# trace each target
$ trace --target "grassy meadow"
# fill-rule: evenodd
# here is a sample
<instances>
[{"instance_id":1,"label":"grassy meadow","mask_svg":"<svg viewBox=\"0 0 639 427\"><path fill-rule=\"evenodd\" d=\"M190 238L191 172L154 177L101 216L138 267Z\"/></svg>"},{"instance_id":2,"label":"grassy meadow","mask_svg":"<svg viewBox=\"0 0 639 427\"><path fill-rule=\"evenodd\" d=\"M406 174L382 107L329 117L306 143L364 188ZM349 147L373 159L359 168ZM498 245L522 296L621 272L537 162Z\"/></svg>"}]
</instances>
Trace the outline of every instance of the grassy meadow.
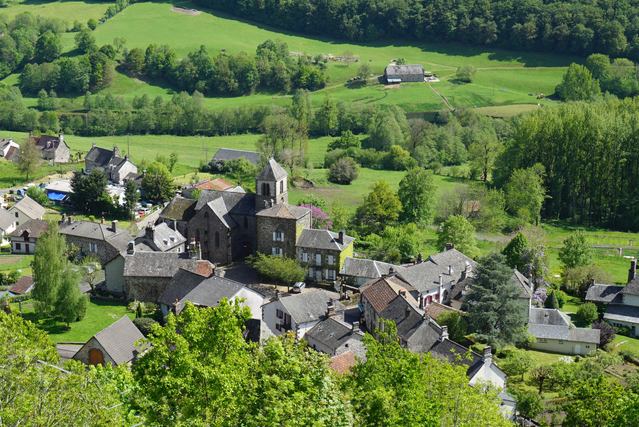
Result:
<instances>
[{"instance_id":1,"label":"grassy meadow","mask_svg":"<svg viewBox=\"0 0 639 427\"><path fill-rule=\"evenodd\" d=\"M192 4L184 2L143 2L132 5L97 28L94 32L98 45L110 43L117 37L124 37L128 48L144 48L151 43L172 45L180 58L204 45L212 55L224 51L230 53L247 52L252 54L260 43L268 39L286 41L292 54L327 55L339 56L352 55L358 61L350 64L337 61L328 61L329 82L326 88L313 94L312 101L317 106L328 95L342 101L399 105L410 112L432 111L445 108L444 96L453 107L479 107L547 103L552 101L536 99L538 94L550 94L559 82L566 66L579 59L561 55L527 53L440 43L421 43L390 40L386 43L358 44L326 39L312 38L282 31L236 19L217 12L205 11L194 15L177 12L175 7L193 8ZM392 89L376 83L363 88L349 88L344 83L355 74L360 64L367 62L375 75L381 75L385 66L395 58L403 58L409 63L418 63L440 76L442 82L430 84L405 84ZM25 11L46 16L55 16L70 23L77 19L84 21L101 16L109 3L72 1L45 3L37 0L13 4L0 12L9 16ZM172 96L172 89L152 84L117 73L111 86L106 91L130 99L137 95ZM204 102L207 107L213 109L266 104L284 105L288 103L288 95L258 93L249 96L206 98ZM457 84L452 81L456 68L469 64L477 69L475 81L469 84ZM63 35L64 52L71 53L74 47L74 33L67 33ZM15 73L4 80L5 84L17 84ZM73 108L81 108L82 101L79 97L73 104Z\"/></svg>"}]
</instances>

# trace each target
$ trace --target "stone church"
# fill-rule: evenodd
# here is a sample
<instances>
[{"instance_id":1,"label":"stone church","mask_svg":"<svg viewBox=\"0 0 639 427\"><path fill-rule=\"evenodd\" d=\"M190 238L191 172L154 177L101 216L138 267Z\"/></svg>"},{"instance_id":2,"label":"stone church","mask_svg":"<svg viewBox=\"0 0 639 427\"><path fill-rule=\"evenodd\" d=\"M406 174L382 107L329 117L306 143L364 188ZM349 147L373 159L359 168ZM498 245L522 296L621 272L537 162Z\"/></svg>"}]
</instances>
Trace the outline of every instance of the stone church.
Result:
<instances>
[{"instance_id":1,"label":"stone church","mask_svg":"<svg viewBox=\"0 0 639 427\"><path fill-rule=\"evenodd\" d=\"M274 159L270 159L256 179L256 194L233 191L203 191L195 204L192 215L188 221L187 230L188 238L199 242L203 258L215 263L224 264L241 259L257 251L268 254L291 257L296 257L296 243L303 230L311 228L311 213L309 209L288 204L288 174Z\"/></svg>"}]
</instances>

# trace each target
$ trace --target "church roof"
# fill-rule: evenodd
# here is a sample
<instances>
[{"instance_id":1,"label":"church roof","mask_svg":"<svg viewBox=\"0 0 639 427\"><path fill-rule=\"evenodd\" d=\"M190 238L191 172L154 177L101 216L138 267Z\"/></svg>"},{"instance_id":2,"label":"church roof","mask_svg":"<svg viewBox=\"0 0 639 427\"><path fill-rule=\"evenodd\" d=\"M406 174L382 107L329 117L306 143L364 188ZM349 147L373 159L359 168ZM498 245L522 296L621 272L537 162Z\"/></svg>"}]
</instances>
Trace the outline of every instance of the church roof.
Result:
<instances>
[{"instance_id":1,"label":"church roof","mask_svg":"<svg viewBox=\"0 0 639 427\"><path fill-rule=\"evenodd\" d=\"M310 213L310 209L304 207L296 206L285 204L278 204L268 208L264 209L260 211L255 215L262 216L279 218L292 219L299 219Z\"/></svg>"},{"instance_id":2,"label":"church roof","mask_svg":"<svg viewBox=\"0 0 639 427\"><path fill-rule=\"evenodd\" d=\"M266 181L272 180L276 181L287 177L288 175L286 171L280 166L278 162L271 158L256 179Z\"/></svg>"}]
</instances>

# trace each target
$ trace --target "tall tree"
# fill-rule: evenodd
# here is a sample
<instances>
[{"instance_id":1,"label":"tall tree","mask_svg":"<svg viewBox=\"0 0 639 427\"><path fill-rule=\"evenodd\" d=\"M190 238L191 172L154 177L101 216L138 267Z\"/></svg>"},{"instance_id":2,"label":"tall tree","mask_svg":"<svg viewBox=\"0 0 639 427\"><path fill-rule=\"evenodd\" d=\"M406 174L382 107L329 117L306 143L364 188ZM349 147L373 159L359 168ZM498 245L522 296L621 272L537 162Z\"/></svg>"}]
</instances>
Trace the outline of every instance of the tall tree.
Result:
<instances>
[{"instance_id":1,"label":"tall tree","mask_svg":"<svg viewBox=\"0 0 639 427\"><path fill-rule=\"evenodd\" d=\"M472 141L468 147L469 157L472 169L477 172L482 181L487 182L492 172L496 160L504 147L497 137L494 128L490 127L486 127L472 132Z\"/></svg>"},{"instance_id":2,"label":"tall tree","mask_svg":"<svg viewBox=\"0 0 639 427\"><path fill-rule=\"evenodd\" d=\"M135 207L138 202L140 198L139 187L136 181L132 180L127 180L125 184L125 195L124 193L125 206L130 218L134 218L134 213Z\"/></svg>"},{"instance_id":3,"label":"tall tree","mask_svg":"<svg viewBox=\"0 0 639 427\"><path fill-rule=\"evenodd\" d=\"M323 135L333 135L337 131L338 123L338 111L334 100L327 96L316 113L315 120L318 132Z\"/></svg>"},{"instance_id":4,"label":"tall tree","mask_svg":"<svg viewBox=\"0 0 639 427\"><path fill-rule=\"evenodd\" d=\"M42 316L50 315L55 312L59 294L67 264L65 256L66 248L66 243L64 237L59 233L59 229L56 223L50 222L47 230L38 240L33 261L34 288L32 294L35 304L36 312Z\"/></svg>"},{"instance_id":5,"label":"tall tree","mask_svg":"<svg viewBox=\"0 0 639 427\"><path fill-rule=\"evenodd\" d=\"M408 222L428 224L432 221L434 213L434 208L436 189L432 172L419 168L413 168L406 173L399 184L398 196L402 205L401 219Z\"/></svg>"},{"instance_id":6,"label":"tall tree","mask_svg":"<svg viewBox=\"0 0 639 427\"><path fill-rule=\"evenodd\" d=\"M510 267L518 269L521 272L525 272L526 263L528 262L528 254L530 250L526 237L519 231L511 240L502 251L502 253L506 258L507 262Z\"/></svg>"},{"instance_id":7,"label":"tall tree","mask_svg":"<svg viewBox=\"0 0 639 427\"><path fill-rule=\"evenodd\" d=\"M75 172L71 180L71 185L73 192L71 193L70 200L74 207L80 211L92 214L103 215L111 212L113 208L112 201L107 192L107 185L108 181L106 176L102 170L95 168L87 175L81 171Z\"/></svg>"},{"instance_id":8,"label":"tall tree","mask_svg":"<svg viewBox=\"0 0 639 427\"><path fill-rule=\"evenodd\" d=\"M300 89L294 93L289 111L291 116L297 121L298 127L298 131L300 135L308 135L310 126L313 119L313 115L311 107L310 97L308 91Z\"/></svg>"},{"instance_id":9,"label":"tall tree","mask_svg":"<svg viewBox=\"0 0 639 427\"><path fill-rule=\"evenodd\" d=\"M555 90L559 97L566 101L592 100L601 94L599 83L592 75L590 71L585 67L581 65L572 63L564 75L561 83L557 86Z\"/></svg>"},{"instance_id":10,"label":"tall tree","mask_svg":"<svg viewBox=\"0 0 639 427\"><path fill-rule=\"evenodd\" d=\"M25 176L26 180L29 180L31 175L36 171L41 159L41 155L40 150L36 147L35 142L30 139L32 138L28 138L21 144L17 167Z\"/></svg>"},{"instance_id":11,"label":"tall tree","mask_svg":"<svg viewBox=\"0 0 639 427\"><path fill-rule=\"evenodd\" d=\"M257 141L257 147L258 151L261 155L263 162L272 157L281 163L290 168L297 165L302 165L306 160L307 153L306 146L306 138L298 132L298 127L296 121L287 114L279 114L266 117L262 126L264 135Z\"/></svg>"},{"instance_id":12,"label":"tall tree","mask_svg":"<svg viewBox=\"0 0 639 427\"><path fill-rule=\"evenodd\" d=\"M538 225L541 218L541 209L546 196L546 191L543 182L544 171L542 165L537 165L527 169L516 169L512 174L505 188L507 207L511 213L528 222Z\"/></svg>"},{"instance_id":13,"label":"tall tree","mask_svg":"<svg viewBox=\"0 0 639 427\"><path fill-rule=\"evenodd\" d=\"M399 217L401 210L401 203L398 197L387 182L383 181L377 181L374 185L371 191L366 197L361 205L357 208L355 216L357 223L366 234L371 233L380 232L387 225L394 223Z\"/></svg>"},{"instance_id":14,"label":"tall tree","mask_svg":"<svg viewBox=\"0 0 639 427\"><path fill-rule=\"evenodd\" d=\"M586 238L586 234L581 231L576 231L564 240L563 245L559 252L559 259L562 263L565 270L588 265L591 261L592 257L592 250Z\"/></svg>"},{"instance_id":15,"label":"tall tree","mask_svg":"<svg viewBox=\"0 0 639 427\"><path fill-rule=\"evenodd\" d=\"M468 314L467 318L470 330L480 340L496 346L511 344L524 341L526 333L526 309L518 300L520 290L517 284L512 280L513 272L506 262L506 258L500 254L493 254L480 259L475 279L464 302L464 307Z\"/></svg>"},{"instance_id":16,"label":"tall tree","mask_svg":"<svg viewBox=\"0 0 639 427\"><path fill-rule=\"evenodd\" d=\"M55 312L56 316L65 323L68 327L70 323L80 320L85 317L88 301L87 296L80 291L79 287L80 277L78 271L67 263L62 275L55 306Z\"/></svg>"},{"instance_id":17,"label":"tall tree","mask_svg":"<svg viewBox=\"0 0 639 427\"><path fill-rule=\"evenodd\" d=\"M144 174L141 184L141 189L146 199L156 202L164 202L169 200L174 196L175 188L173 179L167 167L163 163L157 162L153 162L149 166Z\"/></svg>"},{"instance_id":18,"label":"tall tree","mask_svg":"<svg viewBox=\"0 0 639 427\"><path fill-rule=\"evenodd\" d=\"M451 244L458 250L470 257L473 257L477 254L478 250L476 246L475 229L471 223L462 215L452 215L442 224L438 233L438 245L441 250L448 244Z\"/></svg>"}]
</instances>

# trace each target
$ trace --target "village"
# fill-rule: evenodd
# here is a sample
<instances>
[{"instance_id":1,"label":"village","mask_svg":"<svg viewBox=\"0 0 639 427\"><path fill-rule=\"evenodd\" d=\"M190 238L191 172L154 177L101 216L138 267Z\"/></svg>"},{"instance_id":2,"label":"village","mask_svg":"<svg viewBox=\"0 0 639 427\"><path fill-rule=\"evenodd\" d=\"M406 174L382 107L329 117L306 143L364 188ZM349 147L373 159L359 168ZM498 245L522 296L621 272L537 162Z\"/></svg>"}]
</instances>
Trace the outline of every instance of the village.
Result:
<instances>
[{"instance_id":1,"label":"village","mask_svg":"<svg viewBox=\"0 0 639 427\"><path fill-rule=\"evenodd\" d=\"M469 386L490 387L498 392L501 413L508 419L524 421L515 396L508 392L509 376L501 365L512 365L514 361L501 354L499 359L491 346L468 340L463 332L451 330L470 314L468 297L490 271L490 261L474 259L460 251L451 240L436 253L420 255L410 262L395 264L357 256L356 238L341 230L314 227L313 206L289 204L289 173L274 158L263 159L258 152L221 148L211 158L211 168L222 171L228 162L245 162L257 168L253 193L223 178L203 180L178 188L166 203L150 203L143 193L132 201L126 187L133 181L137 192L145 173L117 148L93 147L84 155L81 176L103 175L108 181L107 190L115 205L130 205L131 227L122 227L118 220L91 220L68 209L79 178L62 179L5 192L0 221L2 240L12 254L37 254L42 239L50 239L52 232L63 237L70 257L83 277L77 288L92 301L119 301L134 308L135 317L127 313L116 319L100 319L108 324L85 342L58 341L56 347L61 360L76 360L88 365L132 365L150 349L145 337L170 316L179 316L187 306L215 308L223 301L236 301L251 312L245 324L245 340L264 344L270 337L289 335L330 358L330 367L336 374L345 374L366 358L365 334L379 335L387 321L395 325L400 345L416 354L428 354L464 368ZM511 267L506 280L512 305L507 315L521 320L528 338L522 348L531 351L581 358L594 355L610 341L610 331L602 327L597 313L577 327L573 316L559 309L553 289L544 279ZM633 337L639 336L639 280L636 259L630 259L627 286L593 282L587 289L585 301L597 305L603 321ZM20 312L30 304L30 294L40 285L32 276L15 272L0 295L5 312ZM62 133L56 137L31 137L44 160L65 164L71 157ZM303 273L295 279L261 270L254 259L272 259L271 270L279 260L291 260ZM2 153L5 160L18 155L19 147L14 141L4 140ZM47 209L29 195L47 198ZM486 320L497 313L484 312Z\"/></svg>"}]
</instances>

